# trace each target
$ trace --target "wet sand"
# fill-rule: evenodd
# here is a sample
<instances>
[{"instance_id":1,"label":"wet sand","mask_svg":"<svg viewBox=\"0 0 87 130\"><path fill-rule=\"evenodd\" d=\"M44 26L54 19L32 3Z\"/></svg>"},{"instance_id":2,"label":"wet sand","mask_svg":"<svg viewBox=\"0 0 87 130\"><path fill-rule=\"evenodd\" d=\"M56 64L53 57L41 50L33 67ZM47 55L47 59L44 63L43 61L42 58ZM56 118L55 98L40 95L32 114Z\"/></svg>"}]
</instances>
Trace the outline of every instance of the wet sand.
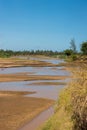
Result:
<instances>
[{"instance_id":1,"label":"wet sand","mask_svg":"<svg viewBox=\"0 0 87 130\"><path fill-rule=\"evenodd\" d=\"M0 74L0 82L7 82L20 81L27 81L40 80L63 80L67 78L69 77L67 76L59 76L51 75L53 76L49 75L29 75L21 73L22 74L18 73L16 74Z\"/></svg>"},{"instance_id":2,"label":"wet sand","mask_svg":"<svg viewBox=\"0 0 87 130\"><path fill-rule=\"evenodd\" d=\"M48 117L51 117L54 113L53 107L52 107L48 108L48 109L44 111L36 117L29 123L27 124L23 127L17 130L35 130L39 127L48 119L50 118Z\"/></svg>"},{"instance_id":3,"label":"wet sand","mask_svg":"<svg viewBox=\"0 0 87 130\"><path fill-rule=\"evenodd\" d=\"M7 68L16 67L27 66L38 67L42 67L46 66L44 67L49 66L58 66L55 64L53 64L46 61L45 63L45 61L33 60L27 59L13 58L0 58L0 68Z\"/></svg>"},{"instance_id":4,"label":"wet sand","mask_svg":"<svg viewBox=\"0 0 87 130\"><path fill-rule=\"evenodd\" d=\"M32 91L34 92L22 91L0 91L0 97L8 96L6 97L13 96L23 96L29 94L35 94L37 92Z\"/></svg>"},{"instance_id":5,"label":"wet sand","mask_svg":"<svg viewBox=\"0 0 87 130\"><path fill-rule=\"evenodd\" d=\"M49 85L54 86L62 85L66 85L66 83L64 82L33 82L35 83L26 84L29 85L33 86L38 85L39 87L39 85L43 86L47 85L45 86Z\"/></svg>"},{"instance_id":6,"label":"wet sand","mask_svg":"<svg viewBox=\"0 0 87 130\"><path fill-rule=\"evenodd\" d=\"M35 98L31 97L27 97L13 96L1 96L0 99L0 130L17 130L17 128L21 127L29 121L30 121L34 118L40 113L46 109L47 109L52 105L54 101L47 99Z\"/></svg>"}]
</instances>

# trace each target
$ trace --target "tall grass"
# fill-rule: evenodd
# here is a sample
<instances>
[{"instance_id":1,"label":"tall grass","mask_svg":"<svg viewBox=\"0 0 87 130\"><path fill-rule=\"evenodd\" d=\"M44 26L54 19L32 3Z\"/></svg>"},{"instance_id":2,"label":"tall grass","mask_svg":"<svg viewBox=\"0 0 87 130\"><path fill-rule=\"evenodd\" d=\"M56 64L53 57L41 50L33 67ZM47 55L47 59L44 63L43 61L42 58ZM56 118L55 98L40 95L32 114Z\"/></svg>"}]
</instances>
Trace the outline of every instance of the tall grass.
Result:
<instances>
[{"instance_id":1,"label":"tall grass","mask_svg":"<svg viewBox=\"0 0 87 130\"><path fill-rule=\"evenodd\" d=\"M87 130L87 70L86 65L82 65L82 67L79 67L73 70L72 71L74 76L72 81L73 82L69 83L68 87L67 87L62 91L58 100L56 103L55 108L55 113L45 124L41 129L42 130Z\"/></svg>"},{"instance_id":2,"label":"tall grass","mask_svg":"<svg viewBox=\"0 0 87 130\"><path fill-rule=\"evenodd\" d=\"M72 96L73 112L72 117L74 122L73 127L74 130L87 130L87 69L84 65L84 68L80 68L79 71L75 71L75 75L77 78L76 82L74 82L72 86L73 90ZM77 89L74 89L75 88Z\"/></svg>"}]
</instances>

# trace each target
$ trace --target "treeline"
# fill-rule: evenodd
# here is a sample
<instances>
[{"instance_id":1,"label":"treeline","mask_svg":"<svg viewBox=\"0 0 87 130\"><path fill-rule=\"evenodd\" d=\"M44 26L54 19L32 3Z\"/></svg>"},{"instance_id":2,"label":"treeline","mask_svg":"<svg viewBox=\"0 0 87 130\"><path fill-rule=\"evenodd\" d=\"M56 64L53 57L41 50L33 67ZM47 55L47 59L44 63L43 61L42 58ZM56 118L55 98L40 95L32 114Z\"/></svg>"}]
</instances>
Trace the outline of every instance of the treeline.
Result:
<instances>
[{"instance_id":1,"label":"treeline","mask_svg":"<svg viewBox=\"0 0 87 130\"><path fill-rule=\"evenodd\" d=\"M87 55L87 42L83 42L80 47L80 52L77 52L76 43L75 45L75 41L73 38L70 43L70 48L65 50L61 52L49 50L30 50L32 51L28 50L20 51L6 50L1 49L0 52L0 57L9 57L14 56L18 56L22 55L20 56L34 55L40 55L51 56L55 56L60 55L62 59L63 56L63 59L65 55L66 56L70 57L71 55L71 57L74 61L77 57L77 53L79 56L79 54L83 55Z\"/></svg>"},{"instance_id":2,"label":"treeline","mask_svg":"<svg viewBox=\"0 0 87 130\"><path fill-rule=\"evenodd\" d=\"M23 55L21 56L34 55L39 55L52 56L61 55L63 52L54 51L50 50L33 50L29 51L25 50L23 51L19 51L5 50L1 49L0 52L0 57L5 57L18 56Z\"/></svg>"}]
</instances>

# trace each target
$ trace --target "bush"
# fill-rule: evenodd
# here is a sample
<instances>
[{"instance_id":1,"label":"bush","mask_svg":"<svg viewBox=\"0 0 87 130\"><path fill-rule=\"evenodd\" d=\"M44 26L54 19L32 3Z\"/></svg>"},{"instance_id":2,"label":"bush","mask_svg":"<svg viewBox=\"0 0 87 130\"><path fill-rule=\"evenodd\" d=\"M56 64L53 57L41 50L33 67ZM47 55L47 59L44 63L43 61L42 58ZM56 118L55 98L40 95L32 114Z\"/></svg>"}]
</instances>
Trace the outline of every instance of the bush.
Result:
<instances>
[{"instance_id":1,"label":"bush","mask_svg":"<svg viewBox=\"0 0 87 130\"><path fill-rule=\"evenodd\" d=\"M73 52L71 49L66 49L64 52L65 55L70 56L74 53Z\"/></svg>"},{"instance_id":2,"label":"bush","mask_svg":"<svg viewBox=\"0 0 87 130\"><path fill-rule=\"evenodd\" d=\"M73 60L74 62L77 58L77 56L75 55L71 55L72 62Z\"/></svg>"},{"instance_id":3,"label":"bush","mask_svg":"<svg viewBox=\"0 0 87 130\"><path fill-rule=\"evenodd\" d=\"M81 52L85 55L87 55L87 42L83 42L81 45Z\"/></svg>"}]
</instances>

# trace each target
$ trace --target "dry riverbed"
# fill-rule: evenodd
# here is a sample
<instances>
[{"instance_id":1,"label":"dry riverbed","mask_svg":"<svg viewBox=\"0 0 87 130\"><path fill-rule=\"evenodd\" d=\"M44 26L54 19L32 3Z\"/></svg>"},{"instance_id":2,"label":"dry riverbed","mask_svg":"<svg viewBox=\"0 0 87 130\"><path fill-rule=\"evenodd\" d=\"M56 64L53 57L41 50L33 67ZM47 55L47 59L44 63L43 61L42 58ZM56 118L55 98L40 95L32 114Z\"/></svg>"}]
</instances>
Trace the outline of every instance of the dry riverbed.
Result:
<instances>
[{"instance_id":1,"label":"dry riverbed","mask_svg":"<svg viewBox=\"0 0 87 130\"><path fill-rule=\"evenodd\" d=\"M23 95L28 93L26 91L25 93L19 92L20 93L16 92L7 92L7 94L6 96L6 92L0 92L1 95L4 95L2 96L0 96L0 129L3 130L15 130L20 127L24 125L26 122L31 120L41 112L46 109L52 105L54 101L47 99L35 98L29 97L25 97L21 96L20 98L21 93ZM31 92L29 93L27 94L29 94L33 93Z\"/></svg>"},{"instance_id":2,"label":"dry riverbed","mask_svg":"<svg viewBox=\"0 0 87 130\"><path fill-rule=\"evenodd\" d=\"M30 121L34 118L40 113L48 108L53 105L54 101L54 100L40 98L30 97L25 97L25 95L37 93L33 91L32 92L28 92L8 91L0 91L0 130L15 130L21 127L25 124ZM65 85L65 83L61 82L49 82L49 80L64 80L69 77L68 76L64 76L52 75L37 75L33 72L22 72L18 73L14 73L10 74L11 73L5 74L0 74L0 82L10 82L27 81L38 81L31 84L26 84L31 86L36 85L40 85L40 87L43 85L50 85L48 86L55 85ZM1 67L3 71L3 68L20 67L24 66L24 67L28 66L35 67L53 67L54 71L56 69L55 67L59 65L58 64L54 64L47 62L36 60L31 60L11 58L3 58L5 59L0 58L0 69ZM40 82L40 80L45 80L45 82ZM46 81L47 79L47 83Z\"/></svg>"}]
</instances>

